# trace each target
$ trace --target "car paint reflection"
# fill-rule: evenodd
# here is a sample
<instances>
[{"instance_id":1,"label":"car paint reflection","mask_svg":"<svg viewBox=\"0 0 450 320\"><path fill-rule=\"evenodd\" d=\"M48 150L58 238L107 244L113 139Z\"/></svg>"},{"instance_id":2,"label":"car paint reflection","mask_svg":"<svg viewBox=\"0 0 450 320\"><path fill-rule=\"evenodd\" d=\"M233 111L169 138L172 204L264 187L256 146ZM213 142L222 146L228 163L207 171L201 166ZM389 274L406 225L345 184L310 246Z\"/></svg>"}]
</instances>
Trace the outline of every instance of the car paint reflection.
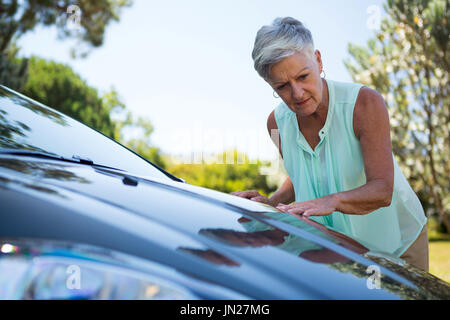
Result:
<instances>
[{"instance_id":1,"label":"car paint reflection","mask_svg":"<svg viewBox=\"0 0 450 320\"><path fill-rule=\"evenodd\" d=\"M13 158L9 158L8 156L2 156L0 159L0 167L8 169L32 176L39 179L43 178L47 179L64 181L68 181L82 183L86 184L92 182L86 178L75 174L73 170L69 170L69 166L61 164L53 163L49 163L33 160L28 161L26 160L18 160L17 157Z\"/></svg>"},{"instance_id":2,"label":"car paint reflection","mask_svg":"<svg viewBox=\"0 0 450 320\"><path fill-rule=\"evenodd\" d=\"M176 249L179 251L188 253L212 263L217 265L221 265L233 267L237 267L241 265L241 264L226 256L217 252L217 251L210 249L197 249L185 247L180 247Z\"/></svg>"}]
</instances>

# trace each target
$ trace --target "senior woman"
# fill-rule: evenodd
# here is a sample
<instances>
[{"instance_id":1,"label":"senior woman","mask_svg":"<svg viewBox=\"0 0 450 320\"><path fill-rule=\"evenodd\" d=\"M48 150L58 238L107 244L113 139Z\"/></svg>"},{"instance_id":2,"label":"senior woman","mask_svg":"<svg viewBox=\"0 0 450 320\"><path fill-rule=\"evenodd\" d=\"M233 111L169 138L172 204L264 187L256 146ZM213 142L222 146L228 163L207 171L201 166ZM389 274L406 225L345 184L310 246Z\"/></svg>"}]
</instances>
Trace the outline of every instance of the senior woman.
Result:
<instances>
[{"instance_id":1,"label":"senior woman","mask_svg":"<svg viewBox=\"0 0 450 320\"><path fill-rule=\"evenodd\" d=\"M257 33L252 54L256 71L273 89L282 101L269 115L267 124L270 135L275 129L280 134L274 141L279 150L289 177L269 199L254 191L238 191L231 194L271 205L294 216L301 215L347 235L363 244L374 254L379 253L400 257L415 266L428 271L428 243L425 214L419 201L400 169L393 156L390 138L389 115L383 98L378 92L361 84L332 81L321 77L323 66L320 50L315 50L311 33L300 21L290 17L275 19L272 25L262 27Z\"/></svg>"}]
</instances>

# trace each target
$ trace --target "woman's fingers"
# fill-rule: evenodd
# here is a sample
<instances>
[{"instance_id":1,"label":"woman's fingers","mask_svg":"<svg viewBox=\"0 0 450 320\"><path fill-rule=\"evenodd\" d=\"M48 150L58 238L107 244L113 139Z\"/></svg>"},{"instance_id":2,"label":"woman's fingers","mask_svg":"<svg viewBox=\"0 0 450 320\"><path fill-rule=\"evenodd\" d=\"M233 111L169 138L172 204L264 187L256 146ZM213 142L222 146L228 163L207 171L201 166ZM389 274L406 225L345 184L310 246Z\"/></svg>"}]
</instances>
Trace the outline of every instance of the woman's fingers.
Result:
<instances>
[{"instance_id":1,"label":"woman's fingers","mask_svg":"<svg viewBox=\"0 0 450 320\"><path fill-rule=\"evenodd\" d=\"M261 196L258 191L254 190L251 190L247 191L236 191L229 194L245 198L250 199L254 197Z\"/></svg>"},{"instance_id":2,"label":"woman's fingers","mask_svg":"<svg viewBox=\"0 0 450 320\"><path fill-rule=\"evenodd\" d=\"M267 204L269 203L269 199L266 197L262 195L256 190L251 190L247 191L238 191L232 192L229 194L241 197L254 201Z\"/></svg>"},{"instance_id":3,"label":"woman's fingers","mask_svg":"<svg viewBox=\"0 0 450 320\"><path fill-rule=\"evenodd\" d=\"M320 212L321 211L314 208L310 208L312 209L305 210L302 215L305 217L321 215Z\"/></svg>"},{"instance_id":4,"label":"woman's fingers","mask_svg":"<svg viewBox=\"0 0 450 320\"><path fill-rule=\"evenodd\" d=\"M300 205L298 203L294 203L289 205L279 204L276 208L281 210L282 211L295 214L301 214L305 212L306 210L310 209L310 206Z\"/></svg>"},{"instance_id":5,"label":"woman's fingers","mask_svg":"<svg viewBox=\"0 0 450 320\"><path fill-rule=\"evenodd\" d=\"M293 214L300 214L305 217L314 216L323 216L328 215L335 211L335 207L331 205L329 199L322 197L324 198L319 198L311 201L299 202L287 205L279 204L276 208L282 211Z\"/></svg>"},{"instance_id":6,"label":"woman's fingers","mask_svg":"<svg viewBox=\"0 0 450 320\"><path fill-rule=\"evenodd\" d=\"M303 207L294 207L287 210L288 213L299 214L303 214L307 209Z\"/></svg>"},{"instance_id":7,"label":"woman's fingers","mask_svg":"<svg viewBox=\"0 0 450 320\"><path fill-rule=\"evenodd\" d=\"M258 196L250 198L250 200L263 203L268 203L268 199L264 196L260 195L261 196Z\"/></svg>"},{"instance_id":8,"label":"woman's fingers","mask_svg":"<svg viewBox=\"0 0 450 320\"><path fill-rule=\"evenodd\" d=\"M287 211L296 207L295 204L286 205L284 204L278 204L276 208L277 208L283 211Z\"/></svg>"}]
</instances>

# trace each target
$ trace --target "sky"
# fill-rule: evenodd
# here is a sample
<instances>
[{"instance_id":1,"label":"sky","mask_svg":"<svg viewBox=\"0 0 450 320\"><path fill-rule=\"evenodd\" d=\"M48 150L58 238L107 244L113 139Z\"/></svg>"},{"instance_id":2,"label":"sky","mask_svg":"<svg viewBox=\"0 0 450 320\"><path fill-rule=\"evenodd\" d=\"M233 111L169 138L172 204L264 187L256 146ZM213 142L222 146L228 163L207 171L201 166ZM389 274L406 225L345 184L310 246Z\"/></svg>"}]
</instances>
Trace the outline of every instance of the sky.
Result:
<instances>
[{"instance_id":1,"label":"sky","mask_svg":"<svg viewBox=\"0 0 450 320\"><path fill-rule=\"evenodd\" d=\"M342 62L349 57L347 48L348 44L366 45L368 39L372 38L378 25L379 17L384 17L383 0L316 0L277 1L247 0L220 1L212 0L176 0L163 1L135 0L132 6L123 10L119 22L114 22L107 27L103 46L95 49L85 59L71 59L69 49L76 44L73 40L58 40L55 27L39 27L23 36L18 42L22 56L35 55L70 65L89 84L104 93L114 87L129 110L136 116L143 116L150 120L155 129L150 141L165 153L176 155L195 161L212 153L235 147L255 159L267 160L277 158L277 149L272 143L266 129L267 117L281 101L273 96L273 90L254 70L251 54L256 33L261 26L269 24L277 17L291 16L303 22L312 33L315 46L321 53L327 79L349 82L353 81Z\"/></svg>"}]
</instances>

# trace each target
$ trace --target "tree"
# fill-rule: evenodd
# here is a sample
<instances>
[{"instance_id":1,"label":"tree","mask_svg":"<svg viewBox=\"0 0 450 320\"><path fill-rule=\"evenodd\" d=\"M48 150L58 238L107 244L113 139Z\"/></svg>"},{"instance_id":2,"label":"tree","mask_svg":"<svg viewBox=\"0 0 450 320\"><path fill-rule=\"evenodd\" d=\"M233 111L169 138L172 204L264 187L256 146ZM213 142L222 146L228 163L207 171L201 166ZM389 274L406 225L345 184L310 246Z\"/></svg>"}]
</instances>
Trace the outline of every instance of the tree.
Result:
<instances>
[{"instance_id":1,"label":"tree","mask_svg":"<svg viewBox=\"0 0 450 320\"><path fill-rule=\"evenodd\" d=\"M13 40L18 38L29 31L35 28L38 24L47 26L54 25L58 28L60 38L73 37L94 47L102 46L106 26L112 21L119 21L119 17L121 9L131 5L131 0L80 0L76 1L70 0L29 0L25 1L11 0L0 0L0 52L3 52ZM76 17L75 21L79 26L78 31L67 27L72 19Z\"/></svg>"},{"instance_id":2,"label":"tree","mask_svg":"<svg viewBox=\"0 0 450 320\"><path fill-rule=\"evenodd\" d=\"M354 80L375 88L382 94L387 102L391 118L393 151L399 163L427 211L437 214L447 232L450 232L450 182L449 178L450 166L448 159L450 152L450 108L448 79L449 65L449 15L448 0L388 0L385 7L388 17L383 20L375 38L369 40L367 48L350 44L348 48L351 58L344 61Z\"/></svg>"},{"instance_id":3,"label":"tree","mask_svg":"<svg viewBox=\"0 0 450 320\"><path fill-rule=\"evenodd\" d=\"M82 122L123 144L147 159L164 168L165 164L160 154L159 149L151 146L150 137L153 131L153 127L149 120L142 118L134 120L131 112L127 111L116 90L112 89L103 95L99 94L97 90L89 85L67 65L62 64L36 57L30 57L27 72L29 74L28 79L23 88L22 93L69 116ZM126 139L123 131L127 129L133 130L138 133L132 139ZM125 114L124 119L119 119L121 115Z\"/></svg>"},{"instance_id":4,"label":"tree","mask_svg":"<svg viewBox=\"0 0 450 320\"><path fill-rule=\"evenodd\" d=\"M23 85L26 81L27 59L21 59L19 65L16 57L17 51L15 44L16 40L29 31L33 30L38 25L50 26L56 25L59 39L71 38L78 39L78 43L72 50L72 56L84 56L88 54L90 49L102 45L106 26L112 21L118 21L121 9L131 5L131 0L80 0L76 1L70 0L28 0L24 1L12 0L0 0L0 83L13 89L21 91ZM74 21L79 27L69 29L70 21ZM68 7L75 4L77 7Z\"/></svg>"},{"instance_id":5,"label":"tree","mask_svg":"<svg viewBox=\"0 0 450 320\"><path fill-rule=\"evenodd\" d=\"M113 138L116 138L116 123L111 119L110 114L115 111L125 109L125 105L119 100L117 92L113 89L101 98L96 89L88 85L80 76L73 72L70 66L46 60L36 57L30 57L28 65L28 79L22 91L22 93L69 116L74 118L92 127Z\"/></svg>"},{"instance_id":6,"label":"tree","mask_svg":"<svg viewBox=\"0 0 450 320\"><path fill-rule=\"evenodd\" d=\"M17 89L21 88L24 86L27 76L27 71L28 59L18 59L17 54L19 50L15 43L12 43L5 52L0 52L0 84L4 85L10 88Z\"/></svg>"},{"instance_id":7,"label":"tree","mask_svg":"<svg viewBox=\"0 0 450 320\"><path fill-rule=\"evenodd\" d=\"M78 43L72 50L72 56L84 56L89 53L89 49L102 45L106 26L112 21L118 21L121 9L131 5L132 0L29 0L25 1L9 0L0 0L0 83L20 92L34 99L82 122L121 142L125 145L149 160L162 167L166 166L158 149L149 145L153 127L149 121L141 118L134 121L131 113L126 111L125 105L120 101L117 91L113 89L101 97L95 88L90 86L68 66L36 57L29 58L17 58L18 49L16 45L16 40L29 31L34 29L37 25L56 26L59 39L72 38L77 39ZM126 128L133 128L141 131L141 135L130 140L125 140L122 131ZM126 113L125 119L113 119L115 112ZM78 29L68 28L72 20L80 25Z\"/></svg>"}]
</instances>

